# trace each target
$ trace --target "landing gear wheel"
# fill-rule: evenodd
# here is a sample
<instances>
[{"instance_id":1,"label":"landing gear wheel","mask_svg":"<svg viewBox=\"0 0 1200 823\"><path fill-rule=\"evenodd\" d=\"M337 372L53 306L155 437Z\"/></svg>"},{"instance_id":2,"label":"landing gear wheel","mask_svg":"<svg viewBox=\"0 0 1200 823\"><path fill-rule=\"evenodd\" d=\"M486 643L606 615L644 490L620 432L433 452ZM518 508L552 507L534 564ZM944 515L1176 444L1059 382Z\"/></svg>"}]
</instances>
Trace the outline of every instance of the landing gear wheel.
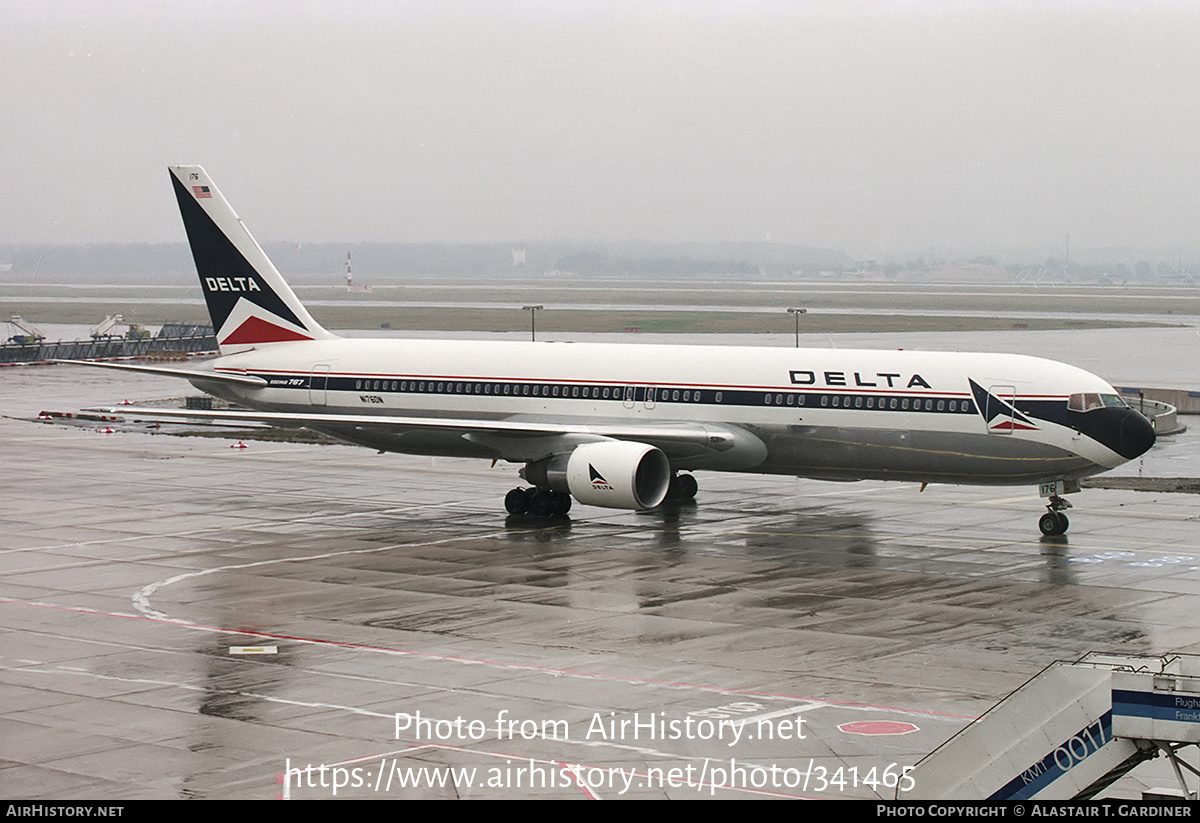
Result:
<instances>
[{"instance_id":1,"label":"landing gear wheel","mask_svg":"<svg viewBox=\"0 0 1200 823\"><path fill-rule=\"evenodd\" d=\"M538 517L565 516L569 511L572 504L571 495L541 488L529 490L527 513L532 516Z\"/></svg>"},{"instance_id":2,"label":"landing gear wheel","mask_svg":"<svg viewBox=\"0 0 1200 823\"><path fill-rule=\"evenodd\" d=\"M505 498L505 508L508 513L514 515L523 515L528 513L530 505L531 489L515 488L508 492Z\"/></svg>"},{"instance_id":3,"label":"landing gear wheel","mask_svg":"<svg viewBox=\"0 0 1200 823\"><path fill-rule=\"evenodd\" d=\"M1039 528L1042 534L1046 536L1058 536L1064 534L1069 527L1069 519L1065 514L1055 511L1049 511L1039 519Z\"/></svg>"},{"instance_id":4,"label":"landing gear wheel","mask_svg":"<svg viewBox=\"0 0 1200 823\"><path fill-rule=\"evenodd\" d=\"M533 488L514 488L505 495L505 510L511 515L519 516L530 515L538 517L563 516L570 511L573 500L570 495L545 489Z\"/></svg>"},{"instance_id":5,"label":"landing gear wheel","mask_svg":"<svg viewBox=\"0 0 1200 823\"><path fill-rule=\"evenodd\" d=\"M542 489L534 490L528 509L529 514L538 517L543 517L550 516L554 511L555 502L553 493Z\"/></svg>"},{"instance_id":6,"label":"landing gear wheel","mask_svg":"<svg viewBox=\"0 0 1200 823\"><path fill-rule=\"evenodd\" d=\"M1069 521L1064 511L1072 507L1069 501L1058 495L1051 495L1047 507L1047 513L1041 516L1039 520L1039 529L1044 536L1057 536L1065 534L1069 526Z\"/></svg>"},{"instance_id":7,"label":"landing gear wheel","mask_svg":"<svg viewBox=\"0 0 1200 823\"><path fill-rule=\"evenodd\" d=\"M680 474L671 476L665 501L680 502L694 499L698 491L698 483L692 474Z\"/></svg>"}]
</instances>

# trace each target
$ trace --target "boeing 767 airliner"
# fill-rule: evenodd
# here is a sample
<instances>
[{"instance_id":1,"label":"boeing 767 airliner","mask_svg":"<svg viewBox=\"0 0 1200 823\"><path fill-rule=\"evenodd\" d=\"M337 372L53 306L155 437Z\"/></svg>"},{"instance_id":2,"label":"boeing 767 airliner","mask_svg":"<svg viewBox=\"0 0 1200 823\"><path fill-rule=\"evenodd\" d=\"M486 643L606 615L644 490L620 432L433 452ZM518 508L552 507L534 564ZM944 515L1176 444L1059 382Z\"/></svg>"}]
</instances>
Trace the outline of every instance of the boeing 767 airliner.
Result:
<instances>
[{"instance_id":1,"label":"boeing 767 airliner","mask_svg":"<svg viewBox=\"0 0 1200 823\"><path fill-rule=\"evenodd\" d=\"M483 458L521 464L527 487L510 490L504 504L510 514L564 515L572 503L643 510L697 494L693 470L761 473L838 480L878 479L927 483L1037 485L1048 502L1038 526L1047 535L1063 534L1068 526L1063 495L1080 489L1080 479L1118 466L1146 452L1155 443L1154 427L1103 380L1081 369L1044 359L1003 354L696 346L338 338L314 321L201 166L175 166L169 172L221 352L210 371L104 364L185 378L199 389L242 406L246 410L171 413L183 417L303 427L380 451Z\"/></svg>"}]
</instances>

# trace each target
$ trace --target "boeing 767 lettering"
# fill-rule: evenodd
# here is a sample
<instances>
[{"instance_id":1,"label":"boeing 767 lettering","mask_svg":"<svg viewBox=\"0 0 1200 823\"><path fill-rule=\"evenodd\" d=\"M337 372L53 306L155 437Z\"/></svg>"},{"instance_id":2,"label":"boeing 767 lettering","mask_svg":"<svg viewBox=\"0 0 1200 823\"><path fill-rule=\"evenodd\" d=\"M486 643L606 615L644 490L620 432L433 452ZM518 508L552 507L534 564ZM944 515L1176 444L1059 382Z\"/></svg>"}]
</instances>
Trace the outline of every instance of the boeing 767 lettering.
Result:
<instances>
[{"instance_id":1,"label":"boeing 767 lettering","mask_svg":"<svg viewBox=\"0 0 1200 823\"><path fill-rule=\"evenodd\" d=\"M1151 422L1124 403L1111 385L1085 370L1044 359L1004 354L706 346L339 338L314 321L201 166L175 166L169 172L221 353L210 371L102 364L188 379L197 388L245 408L227 411L153 410L153 414L303 427L380 451L481 458L524 465L520 473L528 485L508 492L504 503L509 514L564 515L572 503L642 510L696 494L695 470L756 473L836 480L878 479L926 483L1038 486L1048 503L1038 525L1045 535L1063 534L1068 526L1063 495L1080 489L1080 479L1118 466L1146 452L1156 440Z\"/></svg>"}]
</instances>

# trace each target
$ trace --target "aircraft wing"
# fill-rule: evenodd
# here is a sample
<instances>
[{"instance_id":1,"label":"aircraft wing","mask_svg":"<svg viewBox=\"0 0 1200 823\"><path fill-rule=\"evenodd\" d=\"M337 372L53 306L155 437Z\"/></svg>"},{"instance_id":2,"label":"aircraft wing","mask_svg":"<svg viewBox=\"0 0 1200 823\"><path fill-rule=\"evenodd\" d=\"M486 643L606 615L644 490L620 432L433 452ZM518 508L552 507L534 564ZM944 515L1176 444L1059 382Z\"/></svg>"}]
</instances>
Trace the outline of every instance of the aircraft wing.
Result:
<instances>
[{"instance_id":1,"label":"aircraft wing","mask_svg":"<svg viewBox=\"0 0 1200 823\"><path fill-rule=\"evenodd\" d=\"M493 419L342 414L324 414L231 410L186 410L119 406L101 410L126 416L192 420L221 423L262 423L285 428L306 428L322 431L346 429L402 431L421 430L460 432L465 436L550 437L567 435L637 441L670 448L671 444L699 446L716 451L726 451L738 445L738 433L728 428L686 423L635 424L617 422L565 423L511 419Z\"/></svg>"}]
</instances>

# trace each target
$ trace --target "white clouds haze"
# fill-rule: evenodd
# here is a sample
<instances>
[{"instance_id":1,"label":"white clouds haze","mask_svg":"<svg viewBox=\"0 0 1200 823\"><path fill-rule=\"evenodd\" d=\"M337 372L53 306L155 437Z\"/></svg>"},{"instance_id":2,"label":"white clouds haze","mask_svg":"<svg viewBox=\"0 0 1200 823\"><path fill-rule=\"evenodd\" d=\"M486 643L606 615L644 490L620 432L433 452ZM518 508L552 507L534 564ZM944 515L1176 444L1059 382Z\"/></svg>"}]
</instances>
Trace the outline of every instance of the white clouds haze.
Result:
<instances>
[{"instance_id":1,"label":"white clouds haze","mask_svg":"<svg viewBox=\"0 0 1200 823\"><path fill-rule=\"evenodd\" d=\"M164 168L169 163L205 164L261 240L345 241L685 240L786 240L869 256L901 249L1058 245L1070 233L1073 246L1194 247L1200 123L1200 7L1186 3L756 2L194 2L0 2L0 145L4 158L1 242L163 242L183 239Z\"/></svg>"}]
</instances>

